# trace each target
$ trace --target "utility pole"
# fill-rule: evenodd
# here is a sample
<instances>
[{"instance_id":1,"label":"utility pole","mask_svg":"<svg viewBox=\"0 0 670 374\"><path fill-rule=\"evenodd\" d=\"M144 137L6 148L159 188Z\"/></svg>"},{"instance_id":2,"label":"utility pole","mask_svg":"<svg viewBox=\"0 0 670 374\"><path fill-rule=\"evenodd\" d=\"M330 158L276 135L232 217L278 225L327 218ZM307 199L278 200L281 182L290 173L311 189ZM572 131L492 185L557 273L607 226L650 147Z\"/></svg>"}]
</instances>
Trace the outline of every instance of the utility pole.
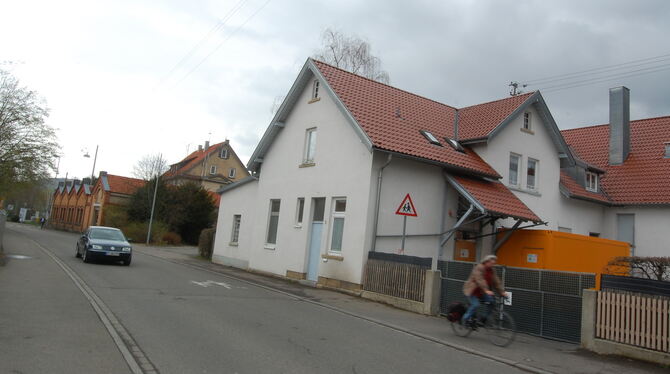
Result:
<instances>
[{"instance_id":1,"label":"utility pole","mask_svg":"<svg viewBox=\"0 0 670 374\"><path fill-rule=\"evenodd\" d=\"M146 244L149 245L151 236L153 218L154 214L157 191L160 174L160 173L159 169L156 174L155 181L155 186L152 204L149 223L147 236L146 240ZM160 154L159 157L159 166L162 162L162 154Z\"/></svg>"}]
</instances>

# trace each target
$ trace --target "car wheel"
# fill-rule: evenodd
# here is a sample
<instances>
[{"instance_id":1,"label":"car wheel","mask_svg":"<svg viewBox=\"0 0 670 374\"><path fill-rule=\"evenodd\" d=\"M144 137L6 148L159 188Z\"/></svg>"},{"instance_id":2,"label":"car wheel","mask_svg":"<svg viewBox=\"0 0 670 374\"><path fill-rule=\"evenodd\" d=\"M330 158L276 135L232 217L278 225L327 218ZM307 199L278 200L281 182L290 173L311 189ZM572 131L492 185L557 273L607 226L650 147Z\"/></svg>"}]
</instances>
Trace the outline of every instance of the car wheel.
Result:
<instances>
[{"instance_id":1,"label":"car wheel","mask_svg":"<svg viewBox=\"0 0 670 374\"><path fill-rule=\"evenodd\" d=\"M92 262L91 261L91 257L89 253L88 249L85 248L82 254L82 258L83 262L88 263Z\"/></svg>"},{"instance_id":2,"label":"car wheel","mask_svg":"<svg viewBox=\"0 0 670 374\"><path fill-rule=\"evenodd\" d=\"M75 256L77 258L81 258L81 255L79 251L79 246L77 243L76 247L76 251Z\"/></svg>"},{"instance_id":3,"label":"car wheel","mask_svg":"<svg viewBox=\"0 0 670 374\"><path fill-rule=\"evenodd\" d=\"M127 257L129 258L125 260L123 260L123 265L125 266L129 266L131 262L131 257Z\"/></svg>"}]
</instances>

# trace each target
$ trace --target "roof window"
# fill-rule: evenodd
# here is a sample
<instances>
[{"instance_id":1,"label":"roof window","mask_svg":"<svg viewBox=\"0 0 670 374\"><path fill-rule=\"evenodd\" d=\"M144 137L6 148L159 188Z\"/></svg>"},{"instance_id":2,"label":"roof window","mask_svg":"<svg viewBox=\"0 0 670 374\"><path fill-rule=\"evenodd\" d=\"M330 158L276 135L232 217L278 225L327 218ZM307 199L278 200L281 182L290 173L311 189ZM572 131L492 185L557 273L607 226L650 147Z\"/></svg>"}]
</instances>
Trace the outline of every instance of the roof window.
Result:
<instances>
[{"instance_id":1,"label":"roof window","mask_svg":"<svg viewBox=\"0 0 670 374\"><path fill-rule=\"evenodd\" d=\"M440 142L431 132L423 130L420 130L421 134L432 144L433 144L441 146L443 145Z\"/></svg>"},{"instance_id":2,"label":"roof window","mask_svg":"<svg viewBox=\"0 0 670 374\"><path fill-rule=\"evenodd\" d=\"M666 142L668 143L665 143L665 153L664 157L666 158L670 158L670 142Z\"/></svg>"},{"instance_id":3,"label":"roof window","mask_svg":"<svg viewBox=\"0 0 670 374\"><path fill-rule=\"evenodd\" d=\"M465 152L463 147L454 139L449 138L445 137L445 141L453 148L457 151L463 153Z\"/></svg>"}]
</instances>

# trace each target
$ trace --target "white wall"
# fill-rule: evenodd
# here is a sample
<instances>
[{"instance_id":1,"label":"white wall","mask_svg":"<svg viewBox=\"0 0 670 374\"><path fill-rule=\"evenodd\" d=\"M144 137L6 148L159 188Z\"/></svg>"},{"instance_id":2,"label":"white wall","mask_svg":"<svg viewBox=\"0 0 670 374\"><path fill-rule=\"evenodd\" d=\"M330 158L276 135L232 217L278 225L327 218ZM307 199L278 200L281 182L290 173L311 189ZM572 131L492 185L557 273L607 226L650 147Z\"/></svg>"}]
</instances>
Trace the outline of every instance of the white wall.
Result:
<instances>
[{"instance_id":1,"label":"white wall","mask_svg":"<svg viewBox=\"0 0 670 374\"><path fill-rule=\"evenodd\" d=\"M258 189L258 181L252 181L222 194L218 214L217 227L212 261L214 262L246 269L249 264L249 246L253 239L252 232L254 223L258 221L254 203L255 201ZM237 245L230 243L232 232L233 215L241 215L240 227Z\"/></svg>"},{"instance_id":2,"label":"white wall","mask_svg":"<svg viewBox=\"0 0 670 374\"><path fill-rule=\"evenodd\" d=\"M665 257L670 256L670 242L668 239L668 231L670 228L670 207L666 206L659 206L639 207L613 207L608 209L605 214L603 226L605 237L612 239L617 239L617 214L635 214L635 247L632 254L639 256L658 256Z\"/></svg>"}]
</instances>

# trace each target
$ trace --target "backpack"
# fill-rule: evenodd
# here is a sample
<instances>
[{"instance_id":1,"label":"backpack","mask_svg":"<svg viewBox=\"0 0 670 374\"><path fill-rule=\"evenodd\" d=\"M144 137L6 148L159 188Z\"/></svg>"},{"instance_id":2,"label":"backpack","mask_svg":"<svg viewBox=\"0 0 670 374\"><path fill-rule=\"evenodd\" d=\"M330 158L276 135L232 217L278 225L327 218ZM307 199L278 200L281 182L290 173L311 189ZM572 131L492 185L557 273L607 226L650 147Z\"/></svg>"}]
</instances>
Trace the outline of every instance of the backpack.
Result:
<instances>
[{"instance_id":1,"label":"backpack","mask_svg":"<svg viewBox=\"0 0 670 374\"><path fill-rule=\"evenodd\" d=\"M462 317L465 313L467 309L466 308L464 304L460 302L453 302L448 306L447 311L447 319L451 322L456 322L460 321Z\"/></svg>"}]
</instances>

